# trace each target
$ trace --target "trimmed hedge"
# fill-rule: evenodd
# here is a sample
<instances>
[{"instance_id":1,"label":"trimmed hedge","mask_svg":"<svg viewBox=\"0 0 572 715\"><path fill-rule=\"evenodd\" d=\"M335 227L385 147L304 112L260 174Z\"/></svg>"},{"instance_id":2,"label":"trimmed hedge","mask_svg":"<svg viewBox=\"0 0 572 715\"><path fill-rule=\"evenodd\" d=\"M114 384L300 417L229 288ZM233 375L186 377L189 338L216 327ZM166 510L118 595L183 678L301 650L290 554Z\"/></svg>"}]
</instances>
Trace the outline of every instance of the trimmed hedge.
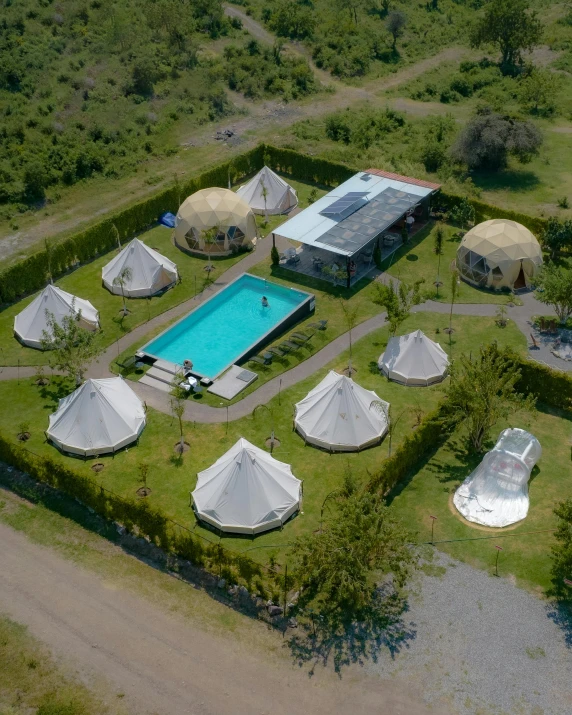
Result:
<instances>
[{"instance_id":1,"label":"trimmed hedge","mask_svg":"<svg viewBox=\"0 0 572 715\"><path fill-rule=\"evenodd\" d=\"M100 486L90 478L77 473L50 457L41 457L0 435L0 461L5 462L30 475L33 479L63 492L93 510L104 519L121 523L129 532L146 538L166 552L187 560L218 575L224 564L224 572L235 582L241 580L249 586L255 577L259 580L265 576L272 581L273 573L263 573L263 567L245 556L231 552L218 543L203 541L196 535L172 521L160 511L151 507L145 499L135 500L125 499Z\"/></svg>"},{"instance_id":2,"label":"trimmed hedge","mask_svg":"<svg viewBox=\"0 0 572 715\"><path fill-rule=\"evenodd\" d=\"M303 180L334 187L344 182L360 170L346 165L315 157L304 155L293 150L275 147L271 145L263 145L263 153L270 168L296 178L303 178Z\"/></svg>"},{"instance_id":3,"label":"trimmed hedge","mask_svg":"<svg viewBox=\"0 0 572 715\"><path fill-rule=\"evenodd\" d=\"M561 372L552 369L548 366L523 357L512 351L506 350L507 354L518 366L521 371L521 376L515 387L520 393L531 394L540 402L556 408L568 411L572 410L572 376L568 373Z\"/></svg>"},{"instance_id":4,"label":"trimmed hedge","mask_svg":"<svg viewBox=\"0 0 572 715\"><path fill-rule=\"evenodd\" d=\"M404 479L414 469L421 459L444 443L453 431L455 425L445 424L445 404L441 404L437 409L427 415L416 429L406 436L403 441L391 456L383 462L379 471L370 478L367 487L369 491L377 491L384 495L389 492Z\"/></svg>"}]
</instances>

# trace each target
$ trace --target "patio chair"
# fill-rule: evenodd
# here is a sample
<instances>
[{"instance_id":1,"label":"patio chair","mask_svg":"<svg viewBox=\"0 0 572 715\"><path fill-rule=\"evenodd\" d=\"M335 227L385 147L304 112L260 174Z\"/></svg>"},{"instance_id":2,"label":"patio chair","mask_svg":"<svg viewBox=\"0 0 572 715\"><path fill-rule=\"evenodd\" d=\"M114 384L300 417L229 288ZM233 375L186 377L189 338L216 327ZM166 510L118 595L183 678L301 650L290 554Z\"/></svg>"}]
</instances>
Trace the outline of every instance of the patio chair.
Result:
<instances>
[{"instance_id":1,"label":"patio chair","mask_svg":"<svg viewBox=\"0 0 572 715\"><path fill-rule=\"evenodd\" d=\"M318 321L310 324L309 323L309 327L314 328L317 330L322 330L322 331L326 329L328 321L327 319L322 319Z\"/></svg>"},{"instance_id":2,"label":"patio chair","mask_svg":"<svg viewBox=\"0 0 572 715\"><path fill-rule=\"evenodd\" d=\"M287 259L287 263L295 265L299 263L301 259L300 258L298 255L293 255Z\"/></svg>"}]
</instances>

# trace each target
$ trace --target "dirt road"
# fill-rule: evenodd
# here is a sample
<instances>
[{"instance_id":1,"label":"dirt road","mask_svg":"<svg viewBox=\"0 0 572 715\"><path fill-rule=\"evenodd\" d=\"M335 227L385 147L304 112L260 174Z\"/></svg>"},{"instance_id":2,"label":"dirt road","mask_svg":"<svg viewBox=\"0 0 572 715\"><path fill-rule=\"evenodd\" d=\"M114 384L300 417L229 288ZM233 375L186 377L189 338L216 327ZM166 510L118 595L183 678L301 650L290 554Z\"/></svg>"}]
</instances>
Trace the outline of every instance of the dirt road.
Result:
<instances>
[{"instance_id":1,"label":"dirt road","mask_svg":"<svg viewBox=\"0 0 572 715\"><path fill-rule=\"evenodd\" d=\"M330 713L428 715L428 710L416 699L411 686L392 681L385 681L353 671L340 680L326 671L319 672L311 681L304 672L294 668L280 652L270 661L268 654L247 652L243 643L209 634L179 617L162 611L150 603L95 576L47 549L31 542L22 534L0 523L0 609L29 628L32 634L44 641L55 653L68 659L81 671L103 677L118 691L125 694L125 703L138 715L153 713L208 715L237 715L310 713L314 715Z\"/></svg>"}]
</instances>

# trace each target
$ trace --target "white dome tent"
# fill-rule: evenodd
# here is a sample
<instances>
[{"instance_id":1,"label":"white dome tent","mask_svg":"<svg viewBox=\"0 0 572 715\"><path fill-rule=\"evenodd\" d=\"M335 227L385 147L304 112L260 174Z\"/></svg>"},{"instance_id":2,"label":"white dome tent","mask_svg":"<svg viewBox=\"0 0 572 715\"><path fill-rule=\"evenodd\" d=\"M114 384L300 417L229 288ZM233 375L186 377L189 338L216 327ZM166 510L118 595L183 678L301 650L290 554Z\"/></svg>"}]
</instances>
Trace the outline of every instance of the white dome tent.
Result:
<instances>
[{"instance_id":1,"label":"white dome tent","mask_svg":"<svg viewBox=\"0 0 572 715\"><path fill-rule=\"evenodd\" d=\"M144 405L121 376L113 378L97 379L89 379L71 394L60 400L58 408L49 418L48 439L64 452L86 456L100 455L115 452L137 440L146 423Z\"/></svg>"},{"instance_id":2,"label":"white dome tent","mask_svg":"<svg viewBox=\"0 0 572 715\"><path fill-rule=\"evenodd\" d=\"M304 438L305 442L332 452L343 451L357 451L380 443L388 428L386 415L390 404L380 399L376 392L365 389L346 376L330 371L322 381L302 400L296 404L294 423L296 430Z\"/></svg>"},{"instance_id":3,"label":"white dome tent","mask_svg":"<svg viewBox=\"0 0 572 715\"><path fill-rule=\"evenodd\" d=\"M122 295L122 289L120 285L114 284L114 280L119 278L124 268L129 268L131 272L131 277L125 281L123 292L126 297L135 298L141 298L151 296L173 285L178 279L177 265L138 239L134 239L128 244L102 270L102 278L104 286L113 294Z\"/></svg>"},{"instance_id":4,"label":"white dome tent","mask_svg":"<svg viewBox=\"0 0 572 715\"><path fill-rule=\"evenodd\" d=\"M513 428L502 431L494 448L486 454L478 466L457 489L453 498L454 505L464 518L472 522L491 527L504 527L522 520L526 517L529 509L528 484L533 467L540 458L542 451L538 440L531 434L521 429Z\"/></svg>"},{"instance_id":5,"label":"white dome tent","mask_svg":"<svg viewBox=\"0 0 572 715\"><path fill-rule=\"evenodd\" d=\"M253 445L242 437L209 468L199 473L196 487L192 496L198 518L224 532L234 533L255 534L279 527L300 508L302 482L293 476L290 465L276 460L267 452Z\"/></svg>"},{"instance_id":6,"label":"white dome tent","mask_svg":"<svg viewBox=\"0 0 572 715\"><path fill-rule=\"evenodd\" d=\"M420 329L406 335L390 338L385 351L379 358L378 367L390 380L409 386L427 386L442 381L446 375L449 365L448 356L439 344L429 339Z\"/></svg>"},{"instance_id":7,"label":"white dome tent","mask_svg":"<svg viewBox=\"0 0 572 715\"><path fill-rule=\"evenodd\" d=\"M503 288L516 289L528 287L542 265L542 253L539 243L531 232L524 226L514 221L502 219L494 219L480 223L465 234L457 251L456 264L461 275L468 282L478 286L499 290Z\"/></svg>"},{"instance_id":8,"label":"white dome tent","mask_svg":"<svg viewBox=\"0 0 572 715\"><path fill-rule=\"evenodd\" d=\"M15 317L14 324L14 332L17 338L24 344L34 348L41 349L41 342L44 330L49 334L46 312L53 314L56 322L61 325L62 321L65 316L77 315L81 312L80 324L82 328L89 330L96 330L99 326L99 313L89 301L77 297L53 285L49 284L26 308Z\"/></svg>"},{"instance_id":9,"label":"white dome tent","mask_svg":"<svg viewBox=\"0 0 572 715\"><path fill-rule=\"evenodd\" d=\"M236 194L248 204L255 213L273 215L286 213L298 205L297 192L284 180L265 165L251 180L237 190ZM267 189L266 200L265 199L263 189Z\"/></svg>"}]
</instances>

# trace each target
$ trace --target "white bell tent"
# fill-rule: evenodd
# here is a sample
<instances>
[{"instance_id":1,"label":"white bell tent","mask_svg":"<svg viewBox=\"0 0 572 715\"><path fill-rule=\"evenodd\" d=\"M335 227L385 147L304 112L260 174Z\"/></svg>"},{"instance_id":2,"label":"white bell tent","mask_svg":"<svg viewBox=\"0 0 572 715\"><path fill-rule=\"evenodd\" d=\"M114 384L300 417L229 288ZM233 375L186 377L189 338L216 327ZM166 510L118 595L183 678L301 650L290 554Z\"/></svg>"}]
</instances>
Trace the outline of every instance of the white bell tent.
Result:
<instances>
[{"instance_id":1,"label":"white bell tent","mask_svg":"<svg viewBox=\"0 0 572 715\"><path fill-rule=\"evenodd\" d=\"M119 377L100 379L89 379L71 394L60 400L58 408L49 418L47 437L64 452L86 456L98 455L115 452L136 440L146 425L144 405L123 378Z\"/></svg>"},{"instance_id":2,"label":"white bell tent","mask_svg":"<svg viewBox=\"0 0 572 715\"><path fill-rule=\"evenodd\" d=\"M134 239L128 244L103 268L102 273L103 284L111 293L132 298L141 298L151 296L169 287L178 280L177 265L138 239ZM125 268L130 269L130 277L126 277L123 289L117 282Z\"/></svg>"},{"instance_id":3,"label":"white bell tent","mask_svg":"<svg viewBox=\"0 0 572 715\"><path fill-rule=\"evenodd\" d=\"M255 534L281 526L287 519L299 509L301 497L301 481L293 476L290 465L276 460L267 452L253 445L242 437L209 468L199 473L196 488L191 495L199 518L224 532L235 533Z\"/></svg>"},{"instance_id":4,"label":"white bell tent","mask_svg":"<svg viewBox=\"0 0 572 715\"><path fill-rule=\"evenodd\" d=\"M272 215L285 213L298 205L297 193L287 182L265 165L251 180L236 191L237 195L247 203L255 213ZM266 192L266 198L264 194L264 188Z\"/></svg>"},{"instance_id":5,"label":"white bell tent","mask_svg":"<svg viewBox=\"0 0 572 715\"><path fill-rule=\"evenodd\" d=\"M406 335L390 338L385 351L379 358L378 367L390 380L409 386L426 386L443 380L447 372L449 365L448 356L439 344L429 339L420 329Z\"/></svg>"},{"instance_id":6,"label":"white bell tent","mask_svg":"<svg viewBox=\"0 0 572 715\"><path fill-rule=\"evenodd\" d=\"M522 429L513 428L502 431L494 448L484 456L483 460L459 487L454 494L453 502L458 511L469 521L491 527L504 527L522 520L527 516L529 506L528 485L532 469L541 456L542 451L539 442L534 436Z\"/></svg>"},{"instance_id":7,"label":"white bell tent","mask_svg":"<svg viewBox=\"0 0 572 715\"><path fill-rule=\"evenodd\" d=\"M381 399L375 392L365 389L346 376L330 371L322 381L301 401L296 404L294 424L296 429L306 442L330 451L356 451L380 443L388 428L387 415L389 404Z\"/></svg>"},{"instance_id":8,"label":"white bell tent","mask_svg":"<svg viewBox=\"0 0 572 715\"><path fill-rule=\"evenodd\" d=\"M77 297L55 286L50 284L21 312L14 319L14 332L16 336L22 343L31 347L41 349L41 341L45 330L51 338L51 332L48 328L46 312L53 314L57 324L61 325L65 316L78 315L81 311L80 326L88 330L96 330L99 326L99 313L89 301Z\"/></svg>"}]
</instances>

